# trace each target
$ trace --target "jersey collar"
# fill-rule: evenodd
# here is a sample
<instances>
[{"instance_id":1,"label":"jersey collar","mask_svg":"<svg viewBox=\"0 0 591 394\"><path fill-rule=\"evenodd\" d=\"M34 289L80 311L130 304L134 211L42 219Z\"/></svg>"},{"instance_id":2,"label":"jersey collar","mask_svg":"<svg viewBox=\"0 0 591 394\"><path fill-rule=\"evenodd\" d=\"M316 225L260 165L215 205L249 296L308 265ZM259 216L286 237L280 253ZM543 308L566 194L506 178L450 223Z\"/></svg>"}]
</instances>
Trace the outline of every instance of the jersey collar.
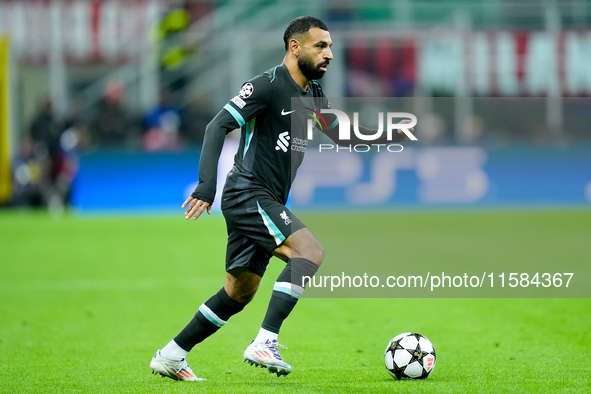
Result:
<instances>
[{"instance_id":1,"label":"jersey collar","mask_svg":"<svg viewBox=\"0 0 591 394\"><path fill-rule=\"evenodd\" d=\"M302 89L293 79L287 68L284 63L282 63L278 66L286 76L287 79L289 80L293 87L297 89L300 94L306 95L311 91L309 83L308 88L307 90Z\"/></svg>"}]
</instances>

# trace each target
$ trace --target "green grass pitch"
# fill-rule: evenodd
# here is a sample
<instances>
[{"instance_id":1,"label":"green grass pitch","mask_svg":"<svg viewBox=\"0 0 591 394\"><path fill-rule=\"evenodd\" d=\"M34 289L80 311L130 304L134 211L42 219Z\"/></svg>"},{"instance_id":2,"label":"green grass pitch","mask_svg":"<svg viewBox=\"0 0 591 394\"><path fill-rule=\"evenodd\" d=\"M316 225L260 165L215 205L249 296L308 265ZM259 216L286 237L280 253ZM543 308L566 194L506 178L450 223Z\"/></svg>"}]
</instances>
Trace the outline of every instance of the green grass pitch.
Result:
<instances>
[{"instance_id":1,"label":"green grass pitch","mask_svg":"<svg viewBox=\"0 0 591 394\"><path fill-rule=\"evenodd\" d=\"M303 298L281 331L280 342L290 347L281 354L295 368L291 375L280 378L242 362L242 351L258 331L274 281L284 264L274 259L255 299L241 314L234 316L224 328L192 351L187 359L197 375L209 379L205 382L177 382L151 375L148 364L155 351L169 341L191 318L199 305L222 286L224 276L225 226L221 216L206 217L196 222L185 222L180 210L178 217L52 217L39 213L0 212L0 393L69 392L165 393L187 392L319 393L444 392L591 392L591 299L587 299L351 298ZM534 261L556 259L557 270L565 263L590 261L591 210L567 210L563 211L432 212L386 213L396 234L396 245L414 245L418 237L428 241L429 247L405 249L404 259L429 260L434 247L443 265L447 259L474 256L523 256ZM417 331L432 340L438 355L434 373L425 381L394 381L383 366L383 350L392 336L405 331ZM347 257L339 232L353 234L357 241L371 243L375 233L354 234L357 227L372 215L306 215L301 216L326 247L325 265L336 265ZM494 234L525 241L500 244ZM487 235L467 226L477 222ZM470 242L457 242L467 236Z\"/></svg>"}]
</instances>

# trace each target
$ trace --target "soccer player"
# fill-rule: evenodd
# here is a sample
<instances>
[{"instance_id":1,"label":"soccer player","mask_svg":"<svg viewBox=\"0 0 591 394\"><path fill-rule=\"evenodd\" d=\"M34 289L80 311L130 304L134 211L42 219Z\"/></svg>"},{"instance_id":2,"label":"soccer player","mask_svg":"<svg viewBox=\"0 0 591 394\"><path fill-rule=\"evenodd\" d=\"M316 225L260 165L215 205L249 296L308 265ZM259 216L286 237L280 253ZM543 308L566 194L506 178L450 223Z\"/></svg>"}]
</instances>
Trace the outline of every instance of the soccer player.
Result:
<instances>
[{"instance_id":1,"label":"soccer player","mask_svg":"<svg viewBox=\"0 0 591 394\"><path fill-rule=\"evenodd\" d=\"M285 205L297 168L301 163L307 143L305 127L295 127L294 119L299 119L301 124L305 124L302 108L292 108L292 98L307 100L318 109L329 105L316 79L321 79L333 57L331 50L332 41L326 25L319 19L307 16L295 18L284 32L285 56L282 63L244 84L237 95L229 101L207 126L199 166L199 184L183 205L186 219L198 219L206 210L209 215L216 190L217 166L225 135L241 126L241 139L232 170L228 173L222 196L221 207L227 224L226 279L223 287L199 307L195 315L182 331L162 349L157 351L150 364L153 373L184 381L203 380L195 376L185 359L191 349L224 326L230 317L239 312L253 299L271 257L276 256L287 264L275 282L267 311L258 334L244 352L244 361L266 368L279 376L289 374L293 368L282 359L278 349L286 348L278 343L278 335L283 322L290 314L304 291L303 277L312 278L325 258L323 248L310 231ZM336 139L335 127L338 123L335 118L326 117L333 127L325 131L331 138ZM406 140L399 130L398 141Z\"/></svg>"}]
</instances>

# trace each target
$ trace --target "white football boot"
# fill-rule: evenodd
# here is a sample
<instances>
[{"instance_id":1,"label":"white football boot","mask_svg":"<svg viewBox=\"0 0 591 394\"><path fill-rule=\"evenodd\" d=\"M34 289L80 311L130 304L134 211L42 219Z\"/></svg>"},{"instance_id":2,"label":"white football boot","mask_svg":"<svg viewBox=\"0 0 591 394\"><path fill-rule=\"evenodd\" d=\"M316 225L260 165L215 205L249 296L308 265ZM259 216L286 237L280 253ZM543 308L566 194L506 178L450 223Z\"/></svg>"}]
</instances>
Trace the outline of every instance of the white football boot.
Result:
<instances>
[{"instance_id":1,"label":"white football boot","mask_svg":"<svg viewBox=\"0 0 591 394\"><path fill-rule=\"evenodd\" d=\"M276 373L277 376L288 375L292 370L291 366L284 362L277 348L287 349L287 347L279 344L276 339L272 341L268 340L264 343L251 343L244 352L243 360L248 362L251 365L260 366L268 369L270 373Z\"/></svg>"},{"instance_id":2,"label":"white football boot","mask_svg":"<svg viewBox=\"0 0 591 394\"><path fill-rule=\"evenodd\" d=\"M168 377L174 380L181 381L204 381L205 379L196 377L196 376L188 365L184 358L179 361L175 361L164 358L160 354L160 350L158 350L154 356L150 363L150 367L155 375L159 374L163 377Z\"/></svg>"}]
</instances>

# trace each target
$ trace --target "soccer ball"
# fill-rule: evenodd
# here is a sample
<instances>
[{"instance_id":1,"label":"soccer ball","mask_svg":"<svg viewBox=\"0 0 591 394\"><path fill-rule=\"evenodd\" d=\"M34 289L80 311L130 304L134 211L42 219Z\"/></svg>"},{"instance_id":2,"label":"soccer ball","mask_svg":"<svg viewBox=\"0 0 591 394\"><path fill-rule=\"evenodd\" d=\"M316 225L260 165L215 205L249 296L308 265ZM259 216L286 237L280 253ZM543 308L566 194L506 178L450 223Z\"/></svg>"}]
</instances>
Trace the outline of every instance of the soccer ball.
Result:
<instances>
[{"instance_id":1,"label":"soccer ball","mask_svg":"<svg viewBox=\"0 0 591 394\"><path fill-rule=\"evenodd\" d=\"M391 340L388 345L385 352L385 365L391 375L397 379L407 378L412 379L424 379L428 377L435 367L436 355L434 347L426 337L416 333L407 332L398 335Z\"/></svg>"}]
</instances>

